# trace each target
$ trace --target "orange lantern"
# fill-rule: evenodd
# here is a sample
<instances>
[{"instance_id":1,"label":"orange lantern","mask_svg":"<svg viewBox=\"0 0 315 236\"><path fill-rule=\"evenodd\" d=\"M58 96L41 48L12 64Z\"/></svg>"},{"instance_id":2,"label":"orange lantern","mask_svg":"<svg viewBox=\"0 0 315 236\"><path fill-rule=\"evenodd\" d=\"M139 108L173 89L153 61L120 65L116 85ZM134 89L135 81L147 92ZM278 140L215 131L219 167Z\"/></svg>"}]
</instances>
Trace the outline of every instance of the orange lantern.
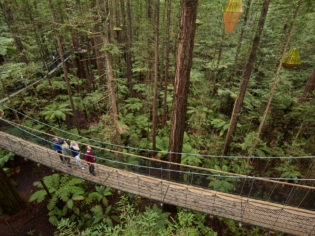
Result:
<instances>
[{"instance_id":1,"label":"orange lantern","mask_svg":"<svg viewBox=\"0 0 315 236\"><path fill-rule=\"evenodd\" d=\"M242 13L242 0L229 0L224 10L224 16L225 32L228 33L232 33L239 20Z\"/></svg>"},{"instance_id":2,"label":"orange lantern","mask_svg":"<svg viewBox=\"0 0 315 236\"><path fill-rule=\"evenodd\" d=\"M289 51L286 55L283 62L283 67L290 69L295 67L301 64L300 53L299 54L299 49L295 48L294 48L290 50Z\"/></svg>"}]
</instances>

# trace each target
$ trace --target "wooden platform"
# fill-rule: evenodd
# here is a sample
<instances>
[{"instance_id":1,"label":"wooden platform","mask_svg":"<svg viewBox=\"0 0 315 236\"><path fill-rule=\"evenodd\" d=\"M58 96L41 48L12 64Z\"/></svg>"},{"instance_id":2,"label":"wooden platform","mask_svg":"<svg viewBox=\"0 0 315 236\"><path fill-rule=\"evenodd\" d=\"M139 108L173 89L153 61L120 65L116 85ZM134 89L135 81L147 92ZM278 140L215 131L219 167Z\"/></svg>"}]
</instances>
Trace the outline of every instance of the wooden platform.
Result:
<instances>
[{"instance_id":1,"label":"wooden platform","mask_svg":"<svg viewBox=\"0 0 315 236\"><path fill-rule=\"evenodd\" d=\"M274 230L297 235L315 235L315 212L297 208L272 203L220 192L172 182L137 174L123 170L108 167L103 165L95 164L95 168L96 176L89 174L87 163L81 162L85 166L85 170L81 170L76 164L74 159L71 160L72 168L68 168L66 165L61 163L58 153L52 150L24 140L0 131L0 147L5 149L25 158L71 175L127 192L166 203L206 213L212 215L219 216L238 221Z\"/></svg>"}]
</instances>

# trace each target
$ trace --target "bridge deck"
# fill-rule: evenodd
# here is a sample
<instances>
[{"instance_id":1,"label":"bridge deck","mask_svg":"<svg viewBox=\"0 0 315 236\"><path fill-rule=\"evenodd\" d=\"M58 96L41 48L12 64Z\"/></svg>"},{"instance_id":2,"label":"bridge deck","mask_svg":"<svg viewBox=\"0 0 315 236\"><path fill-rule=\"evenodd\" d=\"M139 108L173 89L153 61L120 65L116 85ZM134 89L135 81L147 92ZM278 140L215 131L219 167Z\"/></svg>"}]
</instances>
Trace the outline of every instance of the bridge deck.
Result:
<instances>
[{"instance_id":1,"label":"bridge deck","mask_svg":"<svg viewBox=\"0 0 315 236\"><path fill-rule=\"evenodd\" d=\"M109 186L116 189L159 201L165 203L171 204L190 209L242 222L247 223L274 230L299 235L315 235L315 212L297 208L272 203L220 192L172 182L163 180L109 167L103 165L95 164L95 168L96 176L90 175L88 171L87 164L82 159L82 162L86 169L82 170L73 164L71 169L61 163L58 153L30 142L24 140L0 131L0 147L12 152L23 157L50 167L57 170L103 185ZM70 161L74 163L74 158Z\"/></svg>"}]
</instances>

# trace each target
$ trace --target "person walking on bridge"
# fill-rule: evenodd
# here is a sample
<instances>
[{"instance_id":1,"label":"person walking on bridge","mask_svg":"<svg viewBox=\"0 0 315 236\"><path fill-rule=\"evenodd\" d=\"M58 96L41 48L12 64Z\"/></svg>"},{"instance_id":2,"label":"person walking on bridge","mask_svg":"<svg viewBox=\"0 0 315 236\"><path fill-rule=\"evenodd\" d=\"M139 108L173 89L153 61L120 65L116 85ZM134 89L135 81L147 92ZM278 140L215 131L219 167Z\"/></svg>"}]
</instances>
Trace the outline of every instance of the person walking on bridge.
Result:
<instances>
[{"instance_id":1,"label":"person walking on bridge","mask_svg":"<svg viewBox=\"0 0 315 236\"><path fill-rule=\"evenodd\" d=\"M61 143L62 139L58 139L57 137L54 137L53 142L53 146L54 150L60 154L62 154L62 150L61 145L62 145ZM64 157L61 155L59 155L60 159L62 162L63 164L64 162Z\"/></svg>"},{"instance_id":2,"label":"person walking on bridge","mask_svg":"<svg viewBox=\"0 0 315 236\"><path fill-rule=\"evenodd\" d=\"M85 154L85 159L88 163L89 167L89 171L92 175L96 176L95 172L94 171L94 166L95 165L91 164L95 162L95 156L94 158L92 150L90 146L87 146L87 150Z\"/></svg>"},{"instance_id":3,"label":"person walking on bridge","mask_svg":"<svg viewBox=\"0 0 315 236\"><path fill-rule=\"evenodd\" d=\"M76 160L77 165L83 170L85 169L82 165L80 158L80 149L77 142L75 141L71 141L70 144L70 148L72 155Z\"/></svg>"},{"instance_id":4,"label":"person walking on bridge","mask_svg":"<svg viewBox=\"0 0 315 236\"><path fill-rule=\"evenodd\" d=\"M65 140L63 140L61 141L62 147L61 145L62 151L63 156L64 154L64 158L67 163L69 168L71 168L70 160L69 156L72 154L70 154L70 150L69 146Z\"/></svg>"}]
</instances>

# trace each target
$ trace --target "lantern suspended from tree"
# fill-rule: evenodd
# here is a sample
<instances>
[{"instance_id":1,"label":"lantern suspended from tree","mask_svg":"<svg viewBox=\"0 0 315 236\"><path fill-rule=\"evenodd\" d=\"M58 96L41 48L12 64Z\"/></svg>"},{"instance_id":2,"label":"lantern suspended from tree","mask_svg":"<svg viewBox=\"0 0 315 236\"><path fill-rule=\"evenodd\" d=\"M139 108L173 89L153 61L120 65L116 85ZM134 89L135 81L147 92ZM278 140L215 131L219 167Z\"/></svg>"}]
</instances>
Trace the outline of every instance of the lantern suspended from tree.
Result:
<instances>
[{"instance_id":1,"label":"lantern suspended from tree","mask_svg":"<svg viewBox=\"0 0 315 236\"><path fill-rule=\"evenodd\" d=\"M283 62L283 67L290 69L295 67L301 64L300 53L299 54L299 50L300 49L294 48L290 50L289 51L286 55Z\"/></svg>"},{"instance_id":2,"label":"lantern suspended from tree","mask_svg":"<svg viewBox=\"0 0 315 236\"><path fill-rule=\"evenodd\" d=\"M229 0L224 10L224 16L225 32L228 33L232 33L238 22L242 13L242 0Z\"/></svg>"}]
</instances>

